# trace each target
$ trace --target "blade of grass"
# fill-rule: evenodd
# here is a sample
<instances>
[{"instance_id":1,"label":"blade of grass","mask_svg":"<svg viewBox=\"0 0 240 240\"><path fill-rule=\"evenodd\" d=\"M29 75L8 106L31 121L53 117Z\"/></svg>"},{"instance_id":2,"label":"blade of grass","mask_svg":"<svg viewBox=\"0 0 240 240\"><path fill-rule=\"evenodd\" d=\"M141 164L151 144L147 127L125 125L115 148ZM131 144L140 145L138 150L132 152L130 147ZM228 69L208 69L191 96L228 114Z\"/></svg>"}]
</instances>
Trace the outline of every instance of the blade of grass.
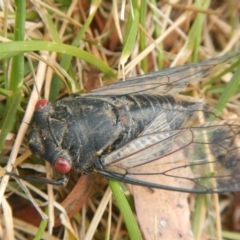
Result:
<instances>
[{"instance_id":1,"label":"blade of grass","mask_svg":"<svg viewBox=\"0 0 240 240\"><path fill-rule=\"evenodd\" d=\"M189 42L190 48L191 49L193 49L192 59L190 59L194 62L197 61L198 57L198 54L201 42L201 38L204 25L204 21L206 17L206 14L200 13L198 13L192 25L191 29L188 34L190 43ZM208 0L203 3L199 0L195 0L196 4L199 9L208 9L209 5L210 5L210 1Z\"/></svg>"},{"instance_id":2,"label":"blade of grass","mask_svg":"<svg viewBox=\"0 0 240 240\"><path fill-rule=\"evenodd\" d=\"M134 47L136 43L136 39L138 31L139 17L139 10L136 1L132 1L132 13L129 14L128 20L125 33L124 34L125 38L124 36L123 48L121 56L119 60L119 66L121 66L123 68L133 50Z\"/></svg>"},{"instance_id":3,"label":"blade of grass","mask_svg":"<svg viewBox=\"0 0 240 240\"><path fill-rule=\"evenodd\" d=\"M221 77L228 73L236 69L236 66L237 68L240 64L240 58L235 62L234 62L227 68L225 69L224 67L224 71L222 71L218 74L212 78L211 79L211 80L206 82L206 83L203 84L203 86L209 85L213 85L215 82L219 81L219 79L223 78ZM239 58L240 56L240 55L238 56Z\"/></svg>"},{"instance_id":4,"label":"blade of grass","mask_svg":"<svg viewBox=\"0 0 240 240\"><path fill-rule=\"evenodd\" d=\"M91 5L88 18L87 19L82 27L78 33L76 37L71 45L77 47L79 43L83 37L90 25L101 2L100 0L94 0ZM51 101L55 100L57 96L62 85L62 82L60 78L56 75L54 75L51 84L51 88L49 98L50 102ZM71 61L72 61L72 56L70 55L63 55L60 62L60 66L67 71L69 69Z\"/></svg>"},{"instance_id":5,"label":"blade of grass","mask_svg":"<svg viewBox=\"0 0 240 240\"><path fill-rule=\"evenodd\" d=\"M9 53L1 54L0 59L1 60L7 59L18 55L22 53L19 52L11 52Z\"/></svg>"},{"instance_id":6,"label":"blade of grass","mask_svg":"<svg viewBox=\"0 0 240 240\"><path fill-rule=\"evenodd\" d=\"M199 239L201 239L202 226L203 226L206 213L206 204L205 202L206 200L204 195L199 195L195 205L195 210L193 216L192 224L192 228L193 234L196 240Z\"/></svg>"},{"instance_id":7,"label":"blade of grass","mask_svg":"<svg viewBox=\"0 0 240 240\"><path fill-rule=\"evenodd\" d=\"M39 226L38 231L35 236L34 239L34 240L38 240L42 239L44 233L47 226L48 222L47 220L42 219ZM47 216L48 214L48 208L47 206L44 212Z\"/></svg>"},{"instance_id":8,"label":"blade of grass","mask_svg":"<svg viewBox=\"0 0 240 240\"><path fill-rule=\"evenodd\" d=\"M234 232L224 231L222 232L222 236L224 239L235 240L239 240L240 238L240 233L238 232Z\"/></svg>"},{"instance_id":9,"label":"blade of grass","mask_svg":"<svg viewBox=\"0 0 240 240\"><path fill-rule=\"evenodd\" d=\"M146 20L147 4L146 0L142 0L144 1L141 1L140 14L140 23L144 28L145 26ZM146 43L145 34L141 31L140 30L139 37L140 51L143 51L146 47ZM147 73L148 71L148 65L147 58L144 58L141 62L141 66L144 72Z\"/></svg>"},{"instance_id":10,"label":"blade of grass","mask_svg":"<svg viewBox=\"0 0 240 240\"><path fill-rule=\"evenodd\" d=\"M23 53L13 57L11 68L10 78L8 84L4 87L13 93L7 97L7 101L6 106L4 110L3 117L0 123L1 128L0 139L0 152L2 152L5 140L7 135L11 130L15 121L16 114L19 104L21 101L22 88L23 84L24 72L24 57ZM16 6L15 25L14 36L15 42L24 40L25 28L25 16L26 2L24 1L15 1ZM4 44L2 43L2 49ZM13 50L9 52L14 52Z\"/></svg>"},{"instance_id":11,"label":"blade of grass","mask_svg":"<svg viewBox=\"0 0 240 240\"><path fill-rule=\"evenodd\" d=\"M117 181L111 180L109 180L109 184L113 193L115 199L122 215L125 222L126 226L128 230L129 236L131 240L137 240L135 239L141 240L142 238L141 233L138 226L136 219L124 194L120 185Z\"/></svg>"},{"instance_id":12,"label":"blade of grass","mask_svg":"<svg viewBox=\"0 0 240 240\"><path fill-rule=\"evenodd\" d=\"M223 109L229 101L229 100L234 93L238 90L240 79L240 66L239 66L234 74L232 78L226 86L225 91L224 91L219 99L216 104L214 108L219 111L222 111Z\"/></svg>"},{"instance_id":13,"label":"blade of grass","mask_svg":"<svg viewBox=\"0 0 240 240\"><path fill-rule=\"evenodd\" d=\"M12 52L16 51L21 52L40 51L43 50L61 53L74 56L79 58L91 64L97 68L102 72L108 77L115 77L115 75L114 71L99 59L87 52L76 47L70 46L69 45L60 43L43 41L20 41L18 42L14 42L2 43L1 45L0 52L0 56L8 52Z\"/></svg>"}]
</instances>

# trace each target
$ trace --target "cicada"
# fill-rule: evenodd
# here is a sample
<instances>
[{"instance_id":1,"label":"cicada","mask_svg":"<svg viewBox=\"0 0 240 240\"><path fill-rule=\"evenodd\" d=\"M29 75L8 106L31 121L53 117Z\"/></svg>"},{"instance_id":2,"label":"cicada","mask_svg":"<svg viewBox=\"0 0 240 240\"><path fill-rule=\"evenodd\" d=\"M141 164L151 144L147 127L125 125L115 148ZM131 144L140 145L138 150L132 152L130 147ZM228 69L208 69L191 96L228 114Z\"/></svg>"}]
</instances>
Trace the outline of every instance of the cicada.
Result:
<instances>
[{"instance_id":1,"label":"cicada","mask_svg":"<svg viewBox=\"0 0 240 240\"><path fill-rule=\"evenodd\" d=\"M197 83L216 68L234 59L238 59L239 53L234 54L168 69L132 78L125 81L119 81L110 85L101 87L87 94L69 96L52 103L42 100L38 102L28 134L29 147L33 154L37 155L50 163L60 175L60 179L51 183L63 185L71 171L76 171L83 174L98 173L108 178L142 186L186 192L203 193L215 193L240 190L240 123L238 118L234 120L223 120L209 107L201 101L179 94L191 83ZM174 178L180 179L180 185L175 186L173 181L167 181ZM162 183L157 180L159 176L163 176L167 179Z\"/></svg>"}]
</instances>

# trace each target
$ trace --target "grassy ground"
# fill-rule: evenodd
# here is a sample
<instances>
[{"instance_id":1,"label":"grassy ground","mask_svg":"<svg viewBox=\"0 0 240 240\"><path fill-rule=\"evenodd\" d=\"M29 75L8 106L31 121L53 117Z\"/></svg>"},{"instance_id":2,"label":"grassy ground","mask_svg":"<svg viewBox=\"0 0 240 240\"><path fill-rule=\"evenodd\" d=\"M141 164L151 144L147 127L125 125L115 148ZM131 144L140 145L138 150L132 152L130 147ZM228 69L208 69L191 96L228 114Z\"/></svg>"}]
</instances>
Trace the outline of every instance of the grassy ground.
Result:
<instances>
[{"instance_id":1,"label":"grassy ground","mask_svg":"<svg viewBox=\"0 0 240 240\"><path fill-rule=\"evenodd\" d=\"M34 0L30 1L16 1L16 6L9 1L5 1L6 5L1 6L0 51L0 84L0 101L1 132L0 139L1 161L0 176L21 164L18 169L20 175L36 175L36 172L51 172L51 168L40 159L32 155L27 147L26 132L33 113L35 104L39 98L45 98L51 101L71 93L79 93L90 90L113 80L125 78L201 60L239 50L239 16L240 4L238 0L226 1L139 1L114 1L83 1L73 0L43 1ZM37 239L99 239L130 239L139 239L137 225L132 220L125 225L116 203L112 198L106 179L96 176L94 181L90 178L83 183L74 178L67 188L54 187L39 183L35 184L24 183L10 179L5 174L0 187L0 197L3 211L1 213L0 239L32 239L33 235ZM227 193L218 197L190 196L189 202L192 213L192 228L196 239L240 239L238 219L233 219L239 208L238 194ZM208 104L222 111L228 119L239 115L239 83L228 84L232 75L230 71L221 79L207 80L191 93L196 97L204 97ZM73 197L70 193L76 181L79 186L76 191L84 198L83 206L70 221L65 214L61 215L61 226L53 229L54 209L64 212L59 202L66 208L73 205ZM44 219L48 211L49 220L40 222L39 211ZM219 212L213 211L212 215L207 214L219 205ZM72 199L68 202L62 202L69 194ZM131 220L135 211L131 214L124 217Z\"/></svg>"}]
</instances>

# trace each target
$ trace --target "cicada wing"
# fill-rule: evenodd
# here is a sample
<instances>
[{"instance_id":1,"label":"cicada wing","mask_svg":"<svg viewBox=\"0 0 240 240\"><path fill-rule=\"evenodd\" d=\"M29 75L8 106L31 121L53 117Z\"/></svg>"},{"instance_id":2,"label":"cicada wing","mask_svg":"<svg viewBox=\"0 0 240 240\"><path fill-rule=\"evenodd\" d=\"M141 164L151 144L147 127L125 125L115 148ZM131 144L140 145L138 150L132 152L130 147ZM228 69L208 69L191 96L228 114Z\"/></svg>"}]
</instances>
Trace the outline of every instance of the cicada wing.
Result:
<instances>
[{"instance_id":1,"label":"cicada wing","mask_svg":"<svg viewBox=\"0 0 240 240\"><path fill-rule=\"evenodd\" d=\"M216 58L214 58L200 62L193 63L178 67L171 68L151 73L144 75L131 78L124 81L119 81L106 86L95 89L88 94L93 95L118 95L145 92L156 94L175 94L183 91L190 82L199 82L202 78L210 73L214 69L218 67L222 69L223 68L222 64L224 64L235 57L239 56L239 53L235 53Z\"/></svg>"},{"instance_id":2,"label":"cicada wing","mask_svg":"<svg viewBox=\"0 0 240 240\"><path fill-rule=\"evenodd\" d=\"M240 144L239 140L240 128L240 120L230 121L223 121L207 123L193 127L153 133L151 134L140 136L119 149L106 156L102 161L103 168L99 171L104 175L124 181L155 188L160 188L187 192L206 193L230 191L240 191Z\"/></svg>"}]
</instances>

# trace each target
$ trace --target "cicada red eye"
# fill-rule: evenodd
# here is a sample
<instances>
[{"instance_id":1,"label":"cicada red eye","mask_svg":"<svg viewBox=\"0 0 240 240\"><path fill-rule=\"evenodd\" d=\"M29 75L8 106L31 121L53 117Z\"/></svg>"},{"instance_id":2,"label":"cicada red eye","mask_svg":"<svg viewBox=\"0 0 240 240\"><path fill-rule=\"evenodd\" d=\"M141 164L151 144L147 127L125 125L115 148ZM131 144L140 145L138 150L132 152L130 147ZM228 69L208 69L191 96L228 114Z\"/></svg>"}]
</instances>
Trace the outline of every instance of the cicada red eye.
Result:
<instances>
[{"instance_id":1,"label":"cicada red eye","mask_svg":"<svg viewBox=\"0 0 240 240\"><path fill-rule=\"evenodd\" d=\"M71 169L71 164L66 159L62 157L58 157L55 162L54 165L55 169L60 173L64 174L69 172Z\"/></svg>"},{"instance_id":2,"label":"cicada red eye","mask_svg":"<svg viewBox=\"0 0 240 240\"><path fill-rule=\"evenodd\" d=\"M48 103L49 102L45 99L40 99L37 103L35 107L35 109L39 110L44 108Z\"/></svg>"}]
</instances>

